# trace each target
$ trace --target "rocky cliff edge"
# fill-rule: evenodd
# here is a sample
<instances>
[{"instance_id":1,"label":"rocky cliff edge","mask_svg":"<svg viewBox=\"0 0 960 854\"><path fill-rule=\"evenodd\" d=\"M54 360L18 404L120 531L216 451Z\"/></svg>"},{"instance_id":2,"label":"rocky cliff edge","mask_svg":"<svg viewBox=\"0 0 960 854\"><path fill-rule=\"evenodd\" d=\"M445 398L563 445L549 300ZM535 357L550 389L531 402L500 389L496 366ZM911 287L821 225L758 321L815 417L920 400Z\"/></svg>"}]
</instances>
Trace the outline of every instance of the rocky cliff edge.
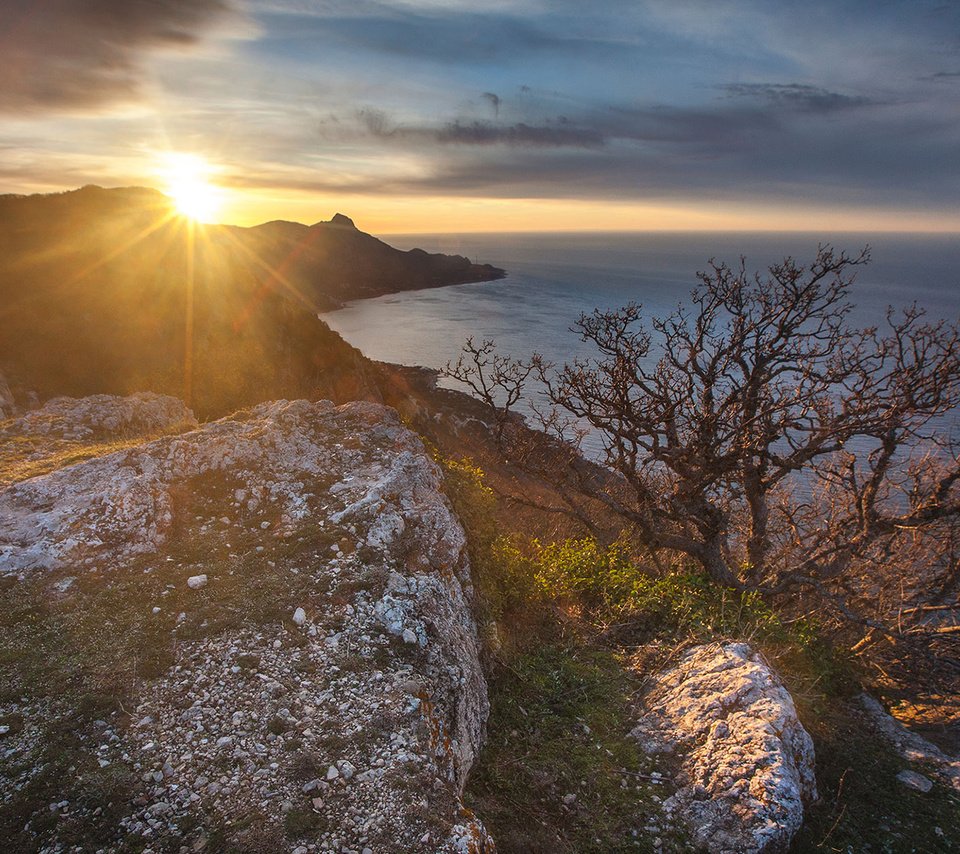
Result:
<instances>
[{"instance_id":1,"label":"rocky cliff edge","mask_svg":"<svg viewBox=\"0 0 960 854\"><path fill-rule=\"evenodd\" d=\"M23 850L181 851L222 850L388 852L477 852L493 849L483 827L461 804L462 788L483 736L488 704L479 662L464 533L442 493L439 469L393 411L378 405L278 400L184 433L139 444L14 484L0 492L0 569L3 575L3 663L0 671L0 831Z\"/></svg>"}]
</instances>

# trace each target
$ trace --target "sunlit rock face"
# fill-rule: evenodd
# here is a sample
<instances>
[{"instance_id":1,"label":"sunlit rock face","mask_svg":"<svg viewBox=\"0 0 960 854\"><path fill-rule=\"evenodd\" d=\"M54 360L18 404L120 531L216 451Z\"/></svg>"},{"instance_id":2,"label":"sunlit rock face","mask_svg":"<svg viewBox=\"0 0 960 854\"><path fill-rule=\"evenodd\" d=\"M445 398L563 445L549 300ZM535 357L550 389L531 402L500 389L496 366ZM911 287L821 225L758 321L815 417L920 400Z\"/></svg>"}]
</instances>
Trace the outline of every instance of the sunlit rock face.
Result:
<instances>
[{"instance_id":1,"label":"sunlit rock face","mask_svg":"<svg viewBox=\"0 0 960 854\"><path fill-rule=\"evenodd\" d=\"M79 596L89 609L131 608L142 614L148 643L134 653L155 664L137 671L135 689L112 716L78 725L84 745L50 797L61 823L23 821L29 839L55 849L60 827L97 828L98 847L109 851L132 839L153 850L202 850L216 842L224 850L399 852L492 852L486 831L461 802L462 789L483 737L489 702L480 666L464 532L443 495L439 469L393 411L378 404L278 401L191 430L36 477L0 491L0 564L11 585L43 592L58 604ZM0 715L17 715L23 729L5 734L4 748L15 751L17 777L0 767L0 799L9 799L32 778L31 757L59 713L63 698L38 696L1 704ZM90 798L90 773L129 781L110 809Z\"/></svg>"},{"instance_id":2,"label":"sunlit rock face","mask_svg":"<svg viewBox=\"0 0 960 854\"><path fill-rule=\"evenodd\" d=\"M817 799L812 739L798 720L793 700L774 672L746 643L701 645L686 652L676 666L657 675L643 703L645 712L633 734L649 752L673 752L680 766L679 789L663 806L683 822L697 845L712 854L743 854L785 851L803 821L804 804Z\"/></svg>"}]
</instances>

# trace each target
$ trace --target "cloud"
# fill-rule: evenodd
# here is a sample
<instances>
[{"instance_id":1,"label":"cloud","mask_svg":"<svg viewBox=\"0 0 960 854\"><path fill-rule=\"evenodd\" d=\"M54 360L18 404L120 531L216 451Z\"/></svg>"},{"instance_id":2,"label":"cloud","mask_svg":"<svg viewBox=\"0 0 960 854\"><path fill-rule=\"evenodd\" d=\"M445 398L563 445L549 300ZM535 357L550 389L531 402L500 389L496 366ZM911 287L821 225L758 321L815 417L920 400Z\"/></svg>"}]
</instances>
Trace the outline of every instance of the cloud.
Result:
<instances>
[{"instance_id":1,"label":"cloud","mask_svg":"<svg viewBox=\"0 0 960 854\"><path fill-rule=\"evenodd\" d=\"M815 86L793 83L786 84L764 83L731 83L718 86L729 97L764 102L770 105L787 107L810 112L825 113L858 108L877 103L868 97L845 95Z\"/></svg>"},{"instance_id":2,"label":"cloud","mask_svg":"<svg viewBox=\"0 0 960 854\"><path fill-rule=\"evenodd\" d=\"M142 90L145 54L153 50L190 48L198 43L204 33L216 25L239 17L229 0L31 0L0 0L0 111L9 112L89 109L113 102L134 100Z\"/></svg>"},{"instance_id":3,"label":"cloud","mask_svg":"<svg viewBox=\"0 0 960 854\"><path fill-rule=\"evenodd\" d=\"M423 125L394 125L385 111L373 109L359 111L358 117L368 133L379 140L420 143L431 142L442 145L483 146L499 145L530 148L595 148L605 144L604 136L595 129L570 125L561 118L550 124L530 124L523 122L503 124L477 120L467 121L456 119L437 126Z\"/></svg>"},{"instance_id":4,"label":"cloud","mask_svg":"<svg viewBox=\"0 0 960 854\"><path fill-rule=\"evenodd\" d=\"M490 92L485 92L480 96L489 102L494 112L495 117L499 117L501 101L500 97L496 93Z\"/></svg>"}]
</instances>

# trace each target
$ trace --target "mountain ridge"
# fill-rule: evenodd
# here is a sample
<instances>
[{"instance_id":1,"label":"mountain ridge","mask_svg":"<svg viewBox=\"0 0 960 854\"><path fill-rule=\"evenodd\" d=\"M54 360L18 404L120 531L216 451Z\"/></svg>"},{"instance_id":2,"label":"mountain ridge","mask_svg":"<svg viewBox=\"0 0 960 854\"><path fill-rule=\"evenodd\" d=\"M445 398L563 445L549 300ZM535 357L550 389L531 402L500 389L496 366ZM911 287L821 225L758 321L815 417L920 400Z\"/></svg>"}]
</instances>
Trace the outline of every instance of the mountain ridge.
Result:
<instances>
[{"instance_id":1,"label":"mountain ridge","mask_svg":"<svg viewBox=\"0 0 960 854\"><path fill-rule=\"evenodd\" d=\"M379 400L369 363L316 316L349 300L406 290L493 279L505 275L498 267L472 264L467 258L400 251L338 219L310 225L278 222L247 228L224 225L196 226L175 212L169 198L150 188L106 189L94 185L54 195L0 196L0 314L5 330L0 339L0 369L21 394L32 390L41 400L55 395L126 394L140 390L174 394L187 399L202 417L214 417L276 396Z\"/></svg>"}]
</instances>

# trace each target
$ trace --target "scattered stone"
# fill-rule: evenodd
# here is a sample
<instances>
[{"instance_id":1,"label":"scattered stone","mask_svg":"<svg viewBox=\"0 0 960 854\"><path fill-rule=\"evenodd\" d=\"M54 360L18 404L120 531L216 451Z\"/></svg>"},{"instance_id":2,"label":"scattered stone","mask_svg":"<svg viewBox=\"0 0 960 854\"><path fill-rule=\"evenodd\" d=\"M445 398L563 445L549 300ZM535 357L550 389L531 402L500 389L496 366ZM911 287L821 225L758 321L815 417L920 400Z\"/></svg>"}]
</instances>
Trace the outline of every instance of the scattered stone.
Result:
<instances>
[{"instance_id":1,"label":"scattered stone","mask_svg":"<svg viewBox=\"0 0 960 854\"><path fill-rule=\"evenodd\" d=\"M482 825L462 808L462 787L482 741L488 706L479 653L465 535L443 494L442 473L416 437L385 406L281 401L256 407L183 435L145 443L0 490L0 572L27 576L56 568L98 572L82 584L106 583L143 556L158 572L223 578L275 534L291 538L275 567L258 560L257 571L283 573L301 590L282 602L281 615L303 613L304 632L292 635L283 621L229 623L213 632L182 632L169 670L151 677L127 711L134 725L115 728L108 718L92 745L93 755L135 774L134 797L104 813L121 817L109 832L156 852L185 825L197 829L181 846L188 850L212 828L240 828L251 814L278 840L314 812L320 832L293 839L284 851L423 851L428 854L480 854L494 849ZM166 541L183 518L225 549L231 563L218 572L203 563L171 564ZM229 585L217 583L178 620L203 626ZM326 531L346 532L337 558L308 540L321 520ZM223 493L198 494L193 484L207 474ZM232 532L255 530L266 516L270 533L236 540ZM423 848L425 814L449 831L431 831ZM48 850L67 851L71 844L52 833ZM157 577L137 572L133 577L153 590ZM65 791L79 782L72 771L63 774ZM225 851L243 846L240 837L224 839ZM402 582L386 590L386 579L392 570ZM397 643L407 629L418 646Z\"/></svg>"},{"instance_id":2,"label":"scattered stone","mask_svg":"<svg viewBox=\"0 0 960 854\"><path fill-rule=\"evenodd\" d=\"M303 626L306 622L306 612L302 607L298 607L294 612L292 620L297 626Z\"/></svg>"},{"instance_id":3,"label":"scattered stone","mask_svg":"<svg viewBox=\"0 0 960 854\"><path fill-rule=\"evenodd\" d=\"M911 762L922 761L930 773L960 792L960 758L948 755L934 744L916 733L912 732L887 712L877 700L865 693L860 696L860 701L874 729L906 760Z\"/></svg>"},{"instance_id":4,"label":"scattered stone","mask_svg":"<svg viewBox=\"0 0 960 854\"><path fill-rule=\"evenodd\" d=\"M933 782L928 778L923 775L908 769L904 769L896 775L896 779L906 787L912 790L923 793L928 793L933 787Z\"/></svg>"},{"instance_id":5,"label":"scattered stone","mask_svg":"<svg viewBox=\"0 0 960 854\"><path fill-rule=\"evenodd\" d=\"M188 578L187 585L192 589L200 589L207 585L208 581L208 576L205 574L199 574Z\"/></svg>"}]
</instances>

